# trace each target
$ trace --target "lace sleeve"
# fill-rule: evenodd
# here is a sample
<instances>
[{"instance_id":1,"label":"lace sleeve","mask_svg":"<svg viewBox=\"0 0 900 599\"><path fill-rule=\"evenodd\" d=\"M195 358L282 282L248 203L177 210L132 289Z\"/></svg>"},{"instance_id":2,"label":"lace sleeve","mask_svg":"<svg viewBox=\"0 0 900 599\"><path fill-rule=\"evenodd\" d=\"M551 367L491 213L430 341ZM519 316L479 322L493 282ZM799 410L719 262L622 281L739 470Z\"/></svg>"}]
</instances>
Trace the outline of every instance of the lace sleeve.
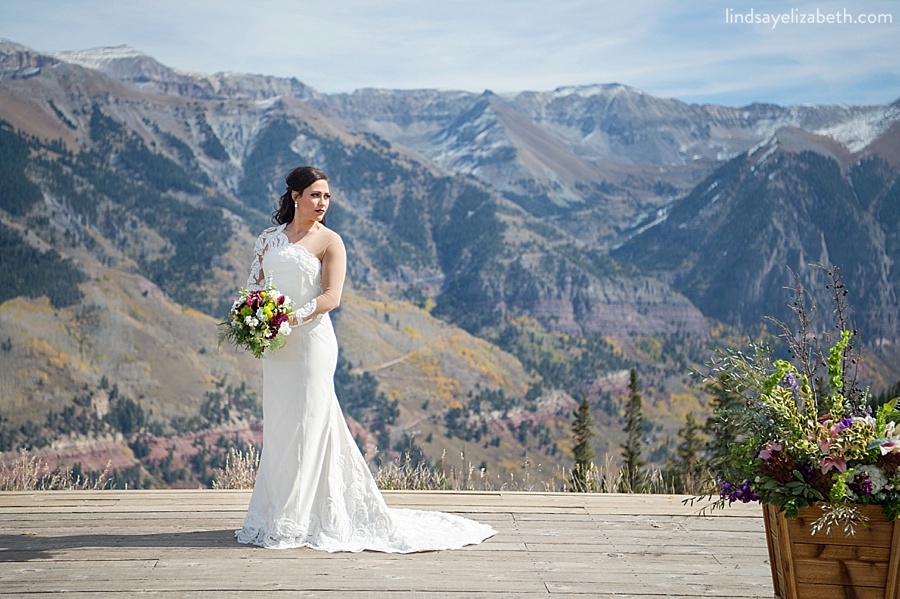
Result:
<instances>
[{"instance_id":1,"label":"lace sleeve","mask_svg":"<svg viewBox=\"0 0 900 599\"><path fill-rule=\"evenodd\" d=\"M294 314L301 320L306 318L313 314L316 311L318 303L315 297L301 307L297 309L295 309Z\"/></svg>"},{"instance_id":2,"label":"lace sleeve","mask_svg":"<svg viewBox=\"0 0 900 599\"><path fill-rule=\"evenodd\" d=\"M246 284L246 288L251 291L263 289L263 283L265 279L265 275L263 271L262 262L266 247L266 236L264 232L256 240L254 248L254 254L250 269L250 273Z\"/></svg>"}]
</instances>

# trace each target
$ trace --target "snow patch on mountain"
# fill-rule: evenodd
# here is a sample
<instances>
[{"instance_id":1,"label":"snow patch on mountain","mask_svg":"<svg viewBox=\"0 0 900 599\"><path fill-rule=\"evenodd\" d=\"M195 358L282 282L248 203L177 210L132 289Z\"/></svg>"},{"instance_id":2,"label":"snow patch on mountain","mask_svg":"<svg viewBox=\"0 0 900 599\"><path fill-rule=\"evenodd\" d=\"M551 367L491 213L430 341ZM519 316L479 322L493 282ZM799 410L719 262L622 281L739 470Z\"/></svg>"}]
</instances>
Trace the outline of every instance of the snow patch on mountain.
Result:
<instances>
[{"instance_id":1,"label":"snow patch on mountain","mask_svg":"<svg viewBox=\"0 0 900 599\"><path fill-rule=\"evenodd\" d=\"M49 54L60 60L95 70L104 70L111 63L119 61L143 59L151 59L147 56L129 45L118 45L120 46L103 47L90 49L58 52Z\"/></svg>"},{"instance_id":2,"label":"snow patch on mountain","mask_svg":"<svg viewBox=\"0 0 900 599\"><path fill-rule=\"evenodd\" d=\"M168 85L182 86L188 88L195 87L199 82L191 75L166 66L155 59L127 45L104 47L85 50L58 52L50 55L59 60L100 72L108 76L141 88L150 87L152 91L160 91L156 87Z\"/></svg>"},{"instance_id":3,"label":"snow patch on mountain","mask_svg":"<svg viewBox=\"0 0 900 599\"><path fill-rule=\"evenodd\" d=\"M557 88L549 95L553 99L564 98L571 96L576 96L582 98L589 98L599 96L616 96L622 93L630 92L642 96L644 91L617 83L610 84L600 84L577 86L565 86Z\"/></svg>"},{"instance_id":4,"label":"snow patch on mountain","mask_svg":"<svg viewBox=\"0 0 900 599\"><path fill-rule=\"evenodd\" d=\"M900 106L896 104L877 107L865 113L859 115L845 122L815 131L819 135L831 137L849 149L853 153L861 151L887 131L890 126L900 120Z\"/></svg>"}]
</instances>

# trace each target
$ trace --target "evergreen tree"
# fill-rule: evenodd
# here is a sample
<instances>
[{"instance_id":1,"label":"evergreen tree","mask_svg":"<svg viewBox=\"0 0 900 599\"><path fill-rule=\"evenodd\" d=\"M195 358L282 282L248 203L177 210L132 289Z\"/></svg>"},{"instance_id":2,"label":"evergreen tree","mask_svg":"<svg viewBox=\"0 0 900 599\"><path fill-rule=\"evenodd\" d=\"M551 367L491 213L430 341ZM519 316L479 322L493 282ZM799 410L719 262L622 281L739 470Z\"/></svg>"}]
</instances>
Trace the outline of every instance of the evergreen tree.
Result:
<instances>
[{"instance_id":1,"label":"evergreen tree","mask_svg":"<svg viewBox=\"0 0 900 599\"><path fill-rule=\"evenodd\" d=\"M675 452L675 459L668 462L668 474L676 493L701 493L704 480L705 467L703 457L704 448L705 444L701 435L701 426L692 413L688 413L685 420L685 424L678 432L679 443Z\"/></svg>"},{"instance_id":2,"label":"evergreen tree","mask_svg":"<svg viewBox=\"0 0 900 599\"><path fill-rule=\"evenodd\" d=\"M723 383L724 374L720 374L718 378L707 385L707 392L713 396L710 405L712 413L708 416L702 431L707 437L706 448L706 460L708 465L714 467L717 461L729 455L731 447L733 447L738 438L739 432L736 421L732 416L736 410L741 407L741 398L727 391Z\"/></svg>"},{"instance_id":3,"label":"evergreen tree","mask_svg":"<svg viewBox=\"0 0 900 599\"><path fill-rule=\"evenodd\" d=\"M573 412L574 419L572 426L572 434L574 443L572 453L575 460L575 465L571 477L572 490L576 492L588 492L594 490L590 474L595 455L591 446L593 418L590 413L590 408L586 397L584 397L578 409Z\"/></svg>"},{"instance_id":4,"label":"evergreen tree","mask_svg":"<svg viewBox=\"0 0 900 599\"><path fill-rule=\"evenodd\" d=\"M875 396L870 396L870 405L874 414L878 407L896 398L900 397L900 381L897 381L894 385Z\"/></svg>"},{"instance_id":5,"label":"evergreen tree","mask_svg":"<svg viewBox=\"0 0 900 599\"><path fill-rule=\"evenodd\" d=\"M639 492L643 486L642 468L644 464L641 458L641 449L643 430L642 399L639 392L636 368L632 368L630 373L629 394L625 409L625 442L621 447L623 451L622 488L625 492Z\"/></svg>"}]
</instances>

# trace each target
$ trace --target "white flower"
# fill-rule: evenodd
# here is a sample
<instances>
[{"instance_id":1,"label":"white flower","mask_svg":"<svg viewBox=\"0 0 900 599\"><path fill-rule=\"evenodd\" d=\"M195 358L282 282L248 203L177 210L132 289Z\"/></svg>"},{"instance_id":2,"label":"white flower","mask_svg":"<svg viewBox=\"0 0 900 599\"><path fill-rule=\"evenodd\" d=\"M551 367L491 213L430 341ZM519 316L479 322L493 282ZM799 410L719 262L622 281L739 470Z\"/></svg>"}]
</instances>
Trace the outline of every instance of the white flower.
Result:
<instances>
[{"instance_id":1,"label":"white flower","mask_svg":"<svg viewBox=\"0 0 900 599\"><path fill-rule=\"evenodd\" d=\"M287 321L283 321L279 327L278 334L286 336L291 334L292 329L290 325Z\"/></svg>"},{"instance_id":2,"label":"white flower","mask_svg":"<svg viewBox=\"0 0 900 599\"><path fill-rule=\"evenodd\" d=\"M257 327L256 326L259 324L259 320L258 320L251 315L245 318L244 321L245 324L252 329Z\"/></svg>"},{"instance_id":3,"label":"white flower","mask_svg":"<svg viewBox=\"0 0 900 599\"><path fill-rule=\"evenodd\" d=\"M878 493L883 490L888 483L888 481L883 472L878 466L870 465L864 465L856 468L855 470L857 476L862 473L867 473L872 486L871 493L873 495Z\"/></svg>"},{"instance_id":4,"label":"white flower","mask_svg":"<svg viewBox=\"0 0 900 599\"><path fill-rule=\"evenodd\" d=\"M888 440L886 442L881 444L880 449L882 455L894 452L900 452L900 428L895 422L891 421L886 424L884 437Z\"/></svg>"}]
</instances>

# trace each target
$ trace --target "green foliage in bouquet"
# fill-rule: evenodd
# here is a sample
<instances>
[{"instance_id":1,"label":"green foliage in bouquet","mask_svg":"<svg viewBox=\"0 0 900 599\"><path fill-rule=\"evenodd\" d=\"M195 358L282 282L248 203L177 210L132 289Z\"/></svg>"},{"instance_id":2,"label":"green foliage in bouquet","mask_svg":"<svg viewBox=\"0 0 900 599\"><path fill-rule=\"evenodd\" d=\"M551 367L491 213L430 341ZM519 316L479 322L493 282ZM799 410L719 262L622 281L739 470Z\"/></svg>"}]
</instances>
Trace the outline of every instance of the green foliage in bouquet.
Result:
<instances>
[{"instance_id":1,"label":"green foliage in bouquet","mask_svg":"<svg viewBox=\"0 0 900 599\"><path fill-rule=\"evenodd\" d=\"M849 326L849 312L845 299L847 294L837 268L827 269L833 294L836 325L832 331L817 330L814 326L816 307L797 277L793 310L800 324L796 331L780 321L773 319L790 351L791 361L775 359L769 347L751 342L750 351L718 350L710 363L709 382L738 399L737 406L720 415L723 423L740 432L734 445L712 462L718 493L713 509L737 501L758 501L776 506L789 517L796 517L798 509L819 503L824 513L812 526L813 532L840 528L852 535L862 518L856 508L860 505L880 505L890 521L900 513L900 414L896 409L896 397L873 410L867 391L859 389L857 378L859 362L854 346L855 333Z\"/></svg>"}]
</instances>

